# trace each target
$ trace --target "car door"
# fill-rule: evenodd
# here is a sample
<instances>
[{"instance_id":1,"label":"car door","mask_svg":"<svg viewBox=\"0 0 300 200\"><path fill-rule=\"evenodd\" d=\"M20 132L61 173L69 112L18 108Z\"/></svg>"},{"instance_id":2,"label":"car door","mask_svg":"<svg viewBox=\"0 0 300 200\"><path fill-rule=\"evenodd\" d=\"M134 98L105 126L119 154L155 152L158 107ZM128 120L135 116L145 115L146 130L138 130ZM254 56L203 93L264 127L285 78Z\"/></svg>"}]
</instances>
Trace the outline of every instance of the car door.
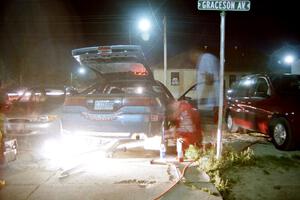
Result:
<instances>
[{"instance_id":1,"label":"car door","mask_svg":"<svg viewBox=\"0 0 300 200\"><path fill-rule=\"evenodd\" d=\"M255 77L251 76L247 76L247 77L241 79L237 84L235 93L230 99L230 103L229 101L230 107L230 112L233 118L234 123L240 127L247 129L251 129L253 125L251 120L249 116L249 106L252 94L253 94L255 82Z\"/></svg>"},{"instance_id":2,"label":"car door","mask_svg":"<svg viewBox=\"0 0 300 200\"><path fill-rule=\"evenodd\" d=\"M254 91L252 95L249 99L247 103L247 121L248 121L250 125L249 129L265 133L267 132L269 115L272 113L267 109L268 105L272 104L271 94L271 90L270 85L267 78L263 76L258 76L256 79L254 87Z\"/></svg>"}]
</instances>

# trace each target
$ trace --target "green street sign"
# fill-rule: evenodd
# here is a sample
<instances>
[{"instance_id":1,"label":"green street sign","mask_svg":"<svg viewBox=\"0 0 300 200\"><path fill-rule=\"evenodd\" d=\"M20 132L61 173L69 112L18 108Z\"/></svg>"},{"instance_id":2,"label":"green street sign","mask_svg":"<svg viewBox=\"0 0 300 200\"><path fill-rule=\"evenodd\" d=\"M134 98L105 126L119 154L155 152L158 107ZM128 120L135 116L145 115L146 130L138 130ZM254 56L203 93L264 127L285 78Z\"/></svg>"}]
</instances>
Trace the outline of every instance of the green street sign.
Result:
<instances>
[{"instance_id":1,"label":"green street sign","mask_svg":"<svg viewBox=\"0 0 300 200\"><path fill-rule=\"evenodd\" d=\"M226 11L249 11L250 9L250 5L251 5L250 1L246 0L198 0L198 10L207 10Z\"/></svg>"}]
</instances>

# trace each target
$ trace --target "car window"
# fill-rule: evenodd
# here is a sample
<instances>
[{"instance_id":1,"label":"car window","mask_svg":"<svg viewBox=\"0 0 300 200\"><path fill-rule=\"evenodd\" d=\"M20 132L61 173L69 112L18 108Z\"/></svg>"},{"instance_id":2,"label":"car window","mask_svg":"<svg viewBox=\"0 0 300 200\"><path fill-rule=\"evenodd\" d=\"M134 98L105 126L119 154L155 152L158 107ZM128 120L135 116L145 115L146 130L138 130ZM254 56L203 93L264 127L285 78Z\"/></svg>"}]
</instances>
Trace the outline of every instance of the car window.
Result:
<instances>
[{"instance_id":1,"label":"car window","mask_svg":"<svg viewBox=\"0 0 300 200\"><path fill-rule=\"evenodd\" d=\"M262 77L261 77L257 79L256 84L256 88L254 94L255 97L266 97L270 95L270 91L269 86L266 79Z\"/></svg>"},{"instance_id":2,"label":"car window","mask_svg":"<svg viewBox=\"0 0 300 200\"><path fill-rule=\"evenodd\" d=\"M103 74L115 73L130 72L134 74L135 75L139 75L143 76L148 75L148 71L147 70L143 64L138 62L135 58L108 58L104 59L92 59L87 61L89 62L85 64L95 69Z\"/></svg>"},{"instance_id":3,"label":"car window","mask_svg":"<svg viewBox=\"0 0 300 200\"><path fill-rule=\"evenodd\" d=\"M255 79L253 78L245 78L243 79L239 82L239 83L237 87L236 96L239 97L250 97L252 96L254 91Z\"/></svg>"}]
</instances>

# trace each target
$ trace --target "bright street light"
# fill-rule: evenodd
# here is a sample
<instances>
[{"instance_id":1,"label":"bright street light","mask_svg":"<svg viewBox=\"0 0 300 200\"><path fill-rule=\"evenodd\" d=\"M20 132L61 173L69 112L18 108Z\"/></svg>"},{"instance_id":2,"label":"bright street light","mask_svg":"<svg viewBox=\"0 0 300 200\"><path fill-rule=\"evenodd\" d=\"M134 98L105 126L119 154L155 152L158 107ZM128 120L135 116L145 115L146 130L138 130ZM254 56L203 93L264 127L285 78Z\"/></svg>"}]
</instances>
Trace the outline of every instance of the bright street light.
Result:
<instances>
[{"instance_id":1,"label":"bright street light","mask_svg":"<svg viewBox=\"0 0 300 200\"><path fill-rule=\"evenodd\" d=\"M81 67L78 69L78 73L81 74L85 74L86 71L85 68Z\"/></svg>"},{"instance_id":2,"label":"bright street light","mask_svg":"<svg viewBox=\"0 0 300 200\"><path fill-rule=\"evenodd\" d=\"M289 65L293 63L295 59L295 57L291 55L286 55L284 58L284 63Z\"/></svg>"},{"instance_id":3,"label":"bright street light","mask_svg":"<svg viewBox=\"0 0 300 200\"><path fill-rule=\"evenodd\" d=\"M146 32L150 30L151 24L149 20L147 19L141 19L138 24L138 28L143 32Z\"/></svg>"}]
</instances>

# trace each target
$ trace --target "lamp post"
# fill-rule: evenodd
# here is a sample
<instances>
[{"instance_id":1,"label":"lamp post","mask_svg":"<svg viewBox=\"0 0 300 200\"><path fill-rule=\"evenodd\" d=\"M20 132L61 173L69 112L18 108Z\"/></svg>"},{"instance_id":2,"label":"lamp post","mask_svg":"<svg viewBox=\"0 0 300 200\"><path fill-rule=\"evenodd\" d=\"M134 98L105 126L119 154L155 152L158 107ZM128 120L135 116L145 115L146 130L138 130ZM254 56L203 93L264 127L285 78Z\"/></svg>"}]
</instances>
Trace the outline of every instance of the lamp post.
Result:
<instances>
[{"instance_id":1,"label":"lamp post","mask_svg":"<svg viewBox=\"0 0 300 200\"><path fill-rule=\"evenodd\" d=\"M283 59L283 60L285 64L290 65L295 61L295 57L292 55L286 55Z\"/></svg>"},{"instance_id":2,"label":"lamp post","mask_svg":"<svg viewBox=\"0 0 300 200\"><path fill-rule=\"evenodd\" d=\"M164 49L164 66L163 81L166 86L167 84L167 20L166 16L164 16L163 23L163 39L164 45L163 43ZM144 41L148 41L150 37L149 32L149 31L151 28L151 23L148 19L144 18L138 22L138 27L141 32L141 36ZM131 44L131 34L129 31L129 36L130 42Z\"/></svg>"},{"instance_id":3,"label":"lamp post","mask_svg":"<svg viewBox=\"0 0 300 200\"><path fill-rule=\"evenodd\" d=\"M164 16L163 25L164 23L164 84L167 85L167 35L166 31L167 21L166 16Z\"/></svg>"}]
</instances>

